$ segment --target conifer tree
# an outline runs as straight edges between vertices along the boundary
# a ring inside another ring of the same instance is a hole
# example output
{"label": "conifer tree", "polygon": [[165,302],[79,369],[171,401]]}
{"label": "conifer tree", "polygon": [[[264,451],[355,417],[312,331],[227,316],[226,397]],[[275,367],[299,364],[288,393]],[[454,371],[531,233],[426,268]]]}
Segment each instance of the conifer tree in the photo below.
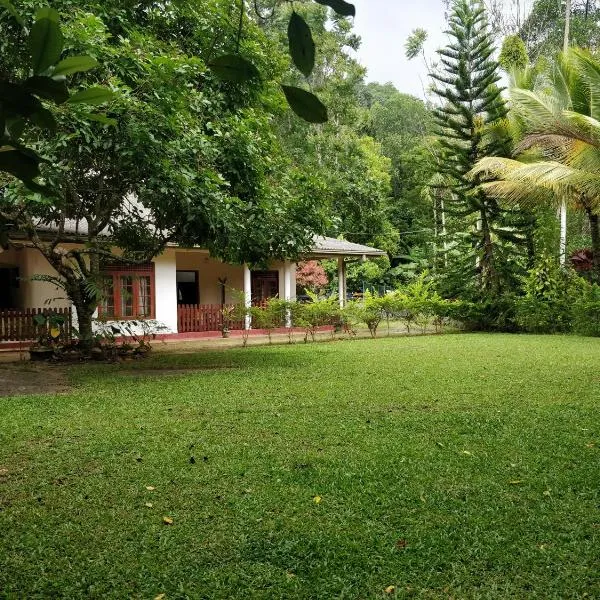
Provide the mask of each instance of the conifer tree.
{"label": "conifer tree", "polygon": [[511,261],[508,255],[518,240],[513,215],[508,215],[496,202],[477,187],[478,183],[466,175],[483,156],[506,156],[510,151],[510,139],[505,128],[497,126],[508,114],[499,86],[499,66],[493,57],[495,50],[482,3],[478,0],[454,0],[449,20],[449,44],[440,51],[440,69],[430,75],[434,80],[434,91],[441,101],[435,113],[445,157],[440,166],[440,171],[450,183],[452,200],[447,211],[454,216],[460,238],[469,240],[468,250],[456,252],[450,266],[461,283],[474,282],[479,293],[496,293],[500,291]]}

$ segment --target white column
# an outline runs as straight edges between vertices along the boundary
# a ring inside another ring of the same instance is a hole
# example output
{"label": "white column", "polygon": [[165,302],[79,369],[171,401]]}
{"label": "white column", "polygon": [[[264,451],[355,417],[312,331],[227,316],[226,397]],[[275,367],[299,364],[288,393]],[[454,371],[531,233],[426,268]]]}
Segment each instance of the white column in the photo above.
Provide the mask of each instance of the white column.
{"label": "white column", "polygon": [[[244,294],[244,301],[247,308],[251,307],[252,300],[251,291],[251,272],[247,264],[243,264]],[[251,329],[251,318],[248,314],[245,319],[245,329]]]}
{"label": "white column", "polygon": [[153,261],[155,265],[155,312],[156,320],[163,323],[168,326],[171,331],[178,332],[177,293],[176,270],[176,255],[174,251],[166,250],[163,254],[156,257]]}
{"label": "white column", "polygon": [[340,307],[344,308],[346,301],[346,268],[344,258],[343,256],[338,258],[338,289],[339,301]]}
{"label": "white column", "polygon": [[[287,259],[284,263],[283,273],[284,277],[284,299],[287,303],[291,300],[292,296],[292,273],[291,269],[292,265]],[[292,326],[291,317],[289,309],[286,314],[286,323],[285,323],[288,328]]]}
{"label": "white column", "polygon": [[567,206],[565,201],[563,200],[561,204],[559,217],[560,221],[560,249],[559,253],[560,257],[560,264],[564,266],[566,262],[567,236]]}
{"label": "white column", "polygon": [[284,278],[284,300],[288,302],[291,298],[291,279],[290,262],[286,260],[284,263],[284,268],[283,272]]}

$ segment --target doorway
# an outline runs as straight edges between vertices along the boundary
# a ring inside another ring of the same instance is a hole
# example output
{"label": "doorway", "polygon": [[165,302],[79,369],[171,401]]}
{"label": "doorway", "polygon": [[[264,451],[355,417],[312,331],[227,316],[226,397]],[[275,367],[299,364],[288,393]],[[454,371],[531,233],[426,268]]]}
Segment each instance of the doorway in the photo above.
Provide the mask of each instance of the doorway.
{"label": "doorway", "polygon": [[253,271],[251,274],[251,282],[252,302],[261,302],[279,295],[279,272],[275,270],[276,271]]}
{"label": "doorway", "polygon": [[198,305],[200,302],[200,294],[198,280],[198,271],[190,271],[178,270],[176,273],[177,297],[177,301],[178,305]]}
{"label": "doorway", "polygon": [[19,269],[16,267],[0,267],[0,309],[13,309],[17,307],[19,282]]}

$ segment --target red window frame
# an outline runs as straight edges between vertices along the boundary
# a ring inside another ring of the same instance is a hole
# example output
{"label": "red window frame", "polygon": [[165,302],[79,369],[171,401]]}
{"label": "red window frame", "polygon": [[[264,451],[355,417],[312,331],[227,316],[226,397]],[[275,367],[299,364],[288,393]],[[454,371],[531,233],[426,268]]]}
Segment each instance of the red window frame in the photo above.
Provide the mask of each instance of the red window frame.
{"label": "red window frame", "polygon": [[[132,266],[124,265],[112,266],[103,270],[101,275],[107,280],[112,280],[111,288],[112,292],[110,297],[113,314],[108,314],[105,309],[106,300],[102,301],[98,307],[98,313],[101,318],[118,320],[155,319],[155,283],[154,262],[146,265],[136,265]],[[124,277],[131,277],[132,287],[132,315],[123,315],[122,306],[122,290],[121,279]],[[140,314],[139,310],[141,289],[140,282],[142,277],[149,277],[150,285],[149,283],[150,314]]]}

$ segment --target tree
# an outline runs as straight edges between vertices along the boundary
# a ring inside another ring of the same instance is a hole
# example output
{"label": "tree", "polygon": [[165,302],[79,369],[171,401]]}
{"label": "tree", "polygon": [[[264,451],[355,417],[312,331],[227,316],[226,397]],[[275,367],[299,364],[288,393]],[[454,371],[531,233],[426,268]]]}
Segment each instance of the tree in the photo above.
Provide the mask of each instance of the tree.
{"label": "tree", "polygon": [[[312,88],[329,107],[330,118],[328,123],[312,128],[298,119],[282,118],[275,123],[277,136],[289,157],[289,169],[296,184],[294,193],[320,198],[328,222],[327,233],[335,237],[342,236],[351,241],[373,245],[394,252],[397,244],[397,234],[389,219],[390,179],[391,164],[388,158],[383,155],[381,145],[371,136],[367,126],[368,116],[365,107],[360,104],[365,71],[351,54],[358,48],[359,41],[352,30],[352,25],[347,19],[335,18],[330,22],[330,15],[322,8],[308,2],[297,5],[296,9],[311,26],[315,43],[320,50],[317,55],[314,69],[309,79]],[[287,40],[285,26],[288,21],[288,7],[282,6],[264,26],[267,35],[283,47]],[[294,82],[299,76],[295,69],[290,68],[285,79]]]}
{"label": "tree", "polygon": [[[418,247],[426,246],[430,243],[433,226],[432,204],[423,196],[423,190],[433,173],[433,163],[430,144],[434,128],[433,116],[431,111],[422,100],[399,92],[394,87],[372,104],[369,113],[370,122],[368,131],[381,145],[382,151],[391,161],[391,181],[392,187],[389,211],[389,219],[400,235],[398,252],[403,255],[409,255]],[[368,83],[365,95],[377,97],[379,85]]]}
{"label": "tree", "polygon": [[296,282],[298,287],[303,290],[308,290],[313,293],[317,293],[328,285],[329,280],[325,271],[319,262],[315,260],[299,262],[296,273]]}
{"label": "tree", "polygon": [[[55,109],[56,131],[30,130],[25,142],[46,160],[41,165],[42,179],[57,193],[51,198],[39,196],[12,180],[0,200],[0,213],[39,250],[60,275],[54,281],[65,288],[76,309],[82,342],[91,343],[91,319],[103,286],[102,269],[115,259],[132,263],[147,262],[171,241],[210,248],[212,254],[234,262],[258,262],[268,257],[286,257],[311,245],[314,232],[325,231],[318,198],[292,195],[287,166],[271,127],[271,108],[279,103],[270,83],[281,75],[282,53],[254,26],[246,25],[243,40],[236,39],[236,31],[205,46],[213,31],[222,30],[228,2],[179,2],[168,10],[92,0],[74,5],[68,0],[53,3],[66,18],[63,31],[66,49],[61,58],[84,54],[94,56],[100,65],[90,73],[78,73],[72,83],[77,90],[104,84],[113,90],[114,98],[107,107],[108,119],[89,120],[87,112],[75,103],[63,103]],[[269,79],[224,83],[207,67],[213,54],[238,45]],[[3,42],[0,73],[19,74],[27,70],[23,49],[24,31],[14,28]],[[21,3],[23,14],[33,13],[35,1]],[[80,246],[66,248],[61,243],[66,235]],[[114,254],[118,246],[124,253]]]}
{"label": "tree", "polygon": [[443,104],[434,111],[440,131],[440,142],[444,151],[444,159],[440,164],[441,171],[452,181],[452,202],[447,203],[447,210],[460,219],[470,239],[474,253],[460,253],[453,265],[460,281],[472,281],[475,273],[478,291],[486,293],[496,293],[502,288],[504,267],[509,264],[507,258],[508,246],[514,239],[514,229],[496,200],[485,193],[467,175],[477,161],[486,156],[506,155],[510,140],[493,135],[492,125],[506,117],[507,111],[498,86],[498,64],[493,58],[494,49],[483,6],[478,0],[454,0],[449,21],[450,45],[439,51],[443,71],[431,75],[437,84],[435,91]]}
{"label": "tree", "polygon": [[521,160],[488,158],[480,161],[473,173],[490,175],[498,179],[484,185],[486,192],[515,203],[560,205],[564,202],[585,213],[589,221],[592,250],[592,261],[595,281],[600,282],[600,114],[595,99],[600,91],[600,62],[588,53],[579,49],[572,49],[559,59],[547,92],[515,88],[511,92],[514,109],[521,117],[526,127],[526,133],[519,147]]}
{"label": "tree", "polygon": [[[33,24],[25,35],[25,21],[10,2],[6,0],[4,7],[8,30],[21,29],[28,51],[28,67],[17,73],[18,79],[9,71],[0,72],[0,170],[22,181],[31,189],[47,193],[53,192],[34,181],[40,174],[41,157],[21,142],[26,126],[51,131],[56,130],[56,121],[51,111],[44,104],[44,100],[58,105],[65,103],[102,104],[111,98],[111,91],[103,87],[96,87],[70,94],[67,85],[67,76],[88,71],[97,66],[97,61],[88,55],[70,56],[64,60],[60,60],[63,49],[63,35],[60,27],[58,11],[50,8],[41,8],[36,12]],[[0,222],[0,244],[6,244],[5,225]],[[102,119],[101,115],[89,114],[89,119]],[[1,50],[6,50],[4,42]]]}
{"label": "tree", "polygon": [[[59,104],[63,102],[79,102],[91,104],[100,104],[109,98],[110,91],[99,87],[70,98],[64,76],[88,70],[96,65],[96,60],[87,56],[71,56],[67,62],[58,64],[63,47],[63,41],[57,10],[42,7],[37,13],[35,22],[27,38],[27,46],[31,52],[33,76],[16,84],[11,73],[4,73],[1,78],[0,129],[0,172],[8,173],[25,183],[31,189],[43,190],[35,180],[40,174],[39,169],[40,157],[30,148],[24,147],[19,140],[26,122],[47,129],[55,127],[53,114],[42,104],[41,99],[49,100]],[[239,54],[246,12],[245,0],[241,0],[239,7],[239,19],[236,42],[236,53],[227,53],[210,59],[207,63],[217,77],[229,82],[242,83],[258,77],[259,72],[254,63]],[[296,66],[307,78],[313,70],[315,59],[315,48],[310,28],[301,16],[293,10],[288,26],[289,53]],[[282,84],[281,88],[289,105],[296,114],[308,122],[318,123],[327,122],[327,109],[315,95],[299,87]],[[342,16],[355,16],[355,10],[353,5],[343,0],[315,0],[318,4],[329,6]],[[25,21],[10,0],[4,0],[0,6],[0,19],[6,17],[24,28]],[[213,50],[223,33],[218,31],[211,44]],[[258,0],[254,7],[259,18]],[[231,16],[232,8],[230,4],[227,12]]]}
{"label": "tree", "polygon": [[[526,44],[531,62],[535,63],[541,58],[553,58],[558,50],[563,47],[566,30],[568,38],[573,45],[593,50],[600,45],[600,26],[599,22],[600,8],[595,1],[587,0],[570,0],[570,11],[568,4],[551,0],[535,0],[527,17],[519,30],[519,34]],[[570,16],[568,29],[566,25],[566,15]]]}
{"label": "tree", "polygon": [[525,69],[529,61],[526,48],[522,39],[517,35],[510,35],[505,38],[503,42],[501,52],[499,58],[499,65],[508,73],[514,70],[521,70]]}

